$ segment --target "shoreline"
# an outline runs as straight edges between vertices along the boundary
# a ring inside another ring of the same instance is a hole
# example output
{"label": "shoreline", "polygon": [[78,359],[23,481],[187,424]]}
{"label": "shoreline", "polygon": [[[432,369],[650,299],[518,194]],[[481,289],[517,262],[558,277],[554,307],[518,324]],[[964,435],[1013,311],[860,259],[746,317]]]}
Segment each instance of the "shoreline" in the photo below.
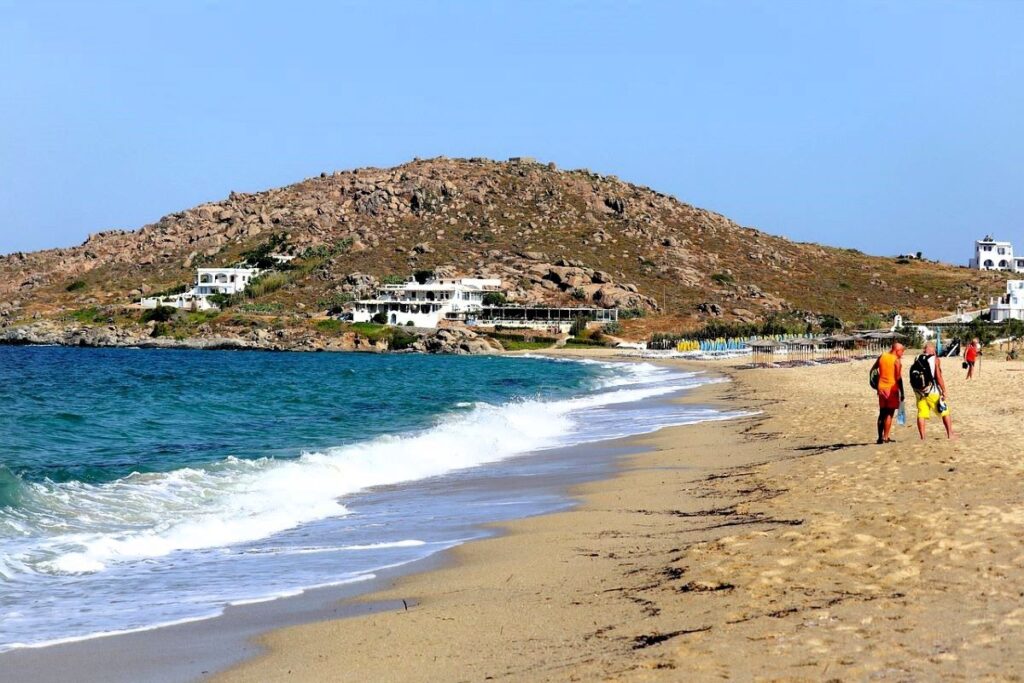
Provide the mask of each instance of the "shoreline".
{"label": "shoreline", "polygon": [[703,386],[689,396],[706,402],[711,391],[723,405],[764,411],[730,421],[674,427],[630,440],[645,449],[623,459],[615,476],[573,488],[580,503],[570,510],[501,524],[504,534],[452,549],[450,565],[400,578],[391,588],[361,599],[375,601],[414,596],[415,608],[273,630],[256,640],[267,652],[213,677],[218,681],[268,680],[651,680],[772,679],[1018,680],[1024,661],[1019,585],[1024,582],[1024,507],[1008,474],[1024,472],[1024,430],[1018,424],[1024,410],[1001,404],[1001,412],[1018,418],[1009,435],[993,417],[991,397],[1024,390],[1024,372],[998,361],[987,364],[987,383],[947,377],[962,440],[946,441],[936,420],[926,441],[918,443],[913,428],[899,428],[896,444],[873,444],[874,398],[863,380],[869,361],[823,367],[733,371],[726,364],[706,363],[701,367],[733,374],[733,383]]}
{"label": "shoreline", "polygon": [[[340,600],[337,607],[346,613],[326,621],[313,621],[265,630],[251,638],[249,651],[230,666],[213,673],[211,680],[219,682],[258,680],[346,680],[371,680],[374,674],[351,673],[334,670],[303,673],[295,669],[291,657],[284,673],[273,660],[291,645],[292,628],[331,628],[332,634],[349,624],[358,628],[356,621],[372,612],[362,608],[373,608],[372,614],[409,614],[429,602],[418,595],[420,587],[439,574],[458,573],[490,552],[487,546],[518,542],[529,531],[522,528],[534,521],[573,515],[586,505],[592,489],[617,480],[627,472],[645,467],[635,461],[658,450],[659,436],[686,430],[706,429],[714,430],[723,425],[733,425],[758,417],[749,415],[665,427],[653,432],[583,445],[615,449],[607,475],[593,481],[571,485],[564,491],[569,500],[564,509],[484,525],[492,533],[437,553],[426,560],[437,558],[433,566],[419,567],[400,573],[388,580],[372,581],[373,589]],[[657,361],[625,358],[621,362],[651,362],[668,365],[676,369],[723,375],[727,380],[697,386],[670,400],[676,403],[708,406],[721,411],[748,409],[733,404],[734,373],[726,366],[713,367],[690,361]],[[592,349],[563,349],[552,353],[527,352],[554,358],[581,358],[607,361],[615,350],[595,353]],[[429,680],[446,675],[438,672],[424,676],[409,669],[400,675],[390,674],[396,680]],[[289,643],[278,643],[278,637],[284,637]],[[469,679],[478,678],[474,673],[468,673]]]}
{"label": "shoreline", "polygon": [[[260,651],[248,640],[270,628],[320,621],[403,605],[403,601],[367,601],[362,598],[382,590],[405,575],[428,571],[450,564],[452,547],[398,566],[377,571],[374,578],[333,586],[315,587],[294,595],[228,606],[219,615],[130,631],[96,635],[60,642],[16,648],[0,654],[0,665],[10,674],[34,680],[66,680],[72,673],[79,680],[170,681],[189,680],[229,667]],[[622,454],[636,449],[629,445],[632,436],[607,439],[518,456],[512,460],[527,458],[543,471],[545,461],[558,462],[569,474],[550,473],[541,475],[542,484],[531,485],[540,499],[548,488],[558,494],[558,503],[526,514],[530,516],[549,514],[576,504],[566,492],[577,483],[612,476]],[[473,527],[481,533],[455,545],[503,534],[500,520]],[[657,395],[628,405],[651,404],[649,409],[673,399]],[[582,457],[590,458],[599,451],[596,463],[582,464]],[[684,391],[685,398],[704,387]],[[165,652],[176,652],[177,657],[168,657]]]}

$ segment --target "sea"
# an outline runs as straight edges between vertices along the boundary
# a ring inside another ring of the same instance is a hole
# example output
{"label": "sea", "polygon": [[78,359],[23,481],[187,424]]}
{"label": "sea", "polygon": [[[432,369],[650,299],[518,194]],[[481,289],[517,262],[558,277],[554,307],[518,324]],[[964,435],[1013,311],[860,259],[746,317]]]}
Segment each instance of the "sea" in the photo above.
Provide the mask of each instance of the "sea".
{"label": "sea", "polygon": [[318,587],[365,581],[383,569],[399,567],[489,533],[487,523],[551,511],[571,505],[563,483],[606,475],[611,463],[594,444],[669,426],[731,417],[714,409],[670,400],[717,377],[645,363],[517,357],[487,357],[32,347],[0,347],[0,651],[40,646],[215,617],[228,606],[277,599]]}

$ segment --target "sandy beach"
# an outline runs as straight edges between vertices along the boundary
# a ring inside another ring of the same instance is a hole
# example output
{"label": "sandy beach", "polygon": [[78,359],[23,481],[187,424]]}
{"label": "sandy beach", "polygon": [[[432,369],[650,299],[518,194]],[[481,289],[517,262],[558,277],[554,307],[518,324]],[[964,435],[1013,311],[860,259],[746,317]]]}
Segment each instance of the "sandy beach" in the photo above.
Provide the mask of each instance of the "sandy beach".
{"label": "sandy beach", "polygon": [[869,361],[806,368],[739,370],[724,364],[705,366],[731,376],[732,383],[704,387],[685,399],[758,413],[732,421],[671,428],[640,440],[647,451],[625,459],[618,477],[577,487],[580,504],[572,510],[503,524],[504,535],[458,547],[447,567],[401,578],[389,589],[363,600],[405,600],[408,608],[280,629],[258,639],[267,652],[217,677],[218,681],[289,680],[1019,680],[1023,667],[1024,497],[1019,486],[1024,440],[1017,397],[1024,388],[1024,366],[986,359],[979,378],[966,383],[954,358],[946,367],[951,409],[959,440],[947,442],[938,419],[930,421],[927,441],[917,440],[914,408],[908,401],[908,427],[894,427],[895,444],[874,445],[875,399],[866,382]]}

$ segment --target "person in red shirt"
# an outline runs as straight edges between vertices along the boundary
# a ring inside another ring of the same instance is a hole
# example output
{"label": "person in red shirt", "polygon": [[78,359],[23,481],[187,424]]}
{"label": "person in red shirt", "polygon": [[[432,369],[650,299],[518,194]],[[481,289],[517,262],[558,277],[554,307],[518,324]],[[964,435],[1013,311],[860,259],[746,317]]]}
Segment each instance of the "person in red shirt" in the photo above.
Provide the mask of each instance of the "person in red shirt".
{"label": "person in red shirt", "polygon": [[967,374],[966,379],[971,379],[974,375],[974,370],[978,360],[980,343],[978,338],[974,338],[965,351],[964,359],[967,369]]}

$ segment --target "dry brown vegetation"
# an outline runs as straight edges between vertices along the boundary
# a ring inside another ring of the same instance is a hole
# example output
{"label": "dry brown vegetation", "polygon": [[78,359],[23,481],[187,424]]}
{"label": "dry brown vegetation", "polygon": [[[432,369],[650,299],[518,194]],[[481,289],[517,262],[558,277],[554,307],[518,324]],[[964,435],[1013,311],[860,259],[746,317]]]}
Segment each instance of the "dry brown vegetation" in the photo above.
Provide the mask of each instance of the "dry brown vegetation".
{"label": "dry brown vegetation", "polygon": [[[978,304],[1002,290],[1005,276],[926,262],[867,256],[855,251],[794,242],[740,226],[723,216],[679,202],[658,192],[585,170],[559,171],[552,164],[438,158],[414,161],[392,169],[362,169],[324,174],[287,187],[256,193],[233,193],[225,200],[174,213],[136,231],[93,234],[82,246],[0,257],[0,319],[8,325],[35,315],[52,316],[93,306],[122,306],[147,293],[192,281],[196,265],[228,265],[275,235],[283,236],[299,267],[286,285],[257,299],[284,315],[304,315],[353,290],[353,273],[378,278],[425,269],[502,276],[513,298],[526,303],[598,303],[651,309],[646,317],[625,322],[626,333],[638,337],[656,330],[684,330],[711,320],[752,321],[775,315],[833,314],[852,322],[896,309],[919,321],[953,310],[960,300]],[[569,268],[560,281],[550,268]],[[585,287],[566,283],[582,276]]]}

